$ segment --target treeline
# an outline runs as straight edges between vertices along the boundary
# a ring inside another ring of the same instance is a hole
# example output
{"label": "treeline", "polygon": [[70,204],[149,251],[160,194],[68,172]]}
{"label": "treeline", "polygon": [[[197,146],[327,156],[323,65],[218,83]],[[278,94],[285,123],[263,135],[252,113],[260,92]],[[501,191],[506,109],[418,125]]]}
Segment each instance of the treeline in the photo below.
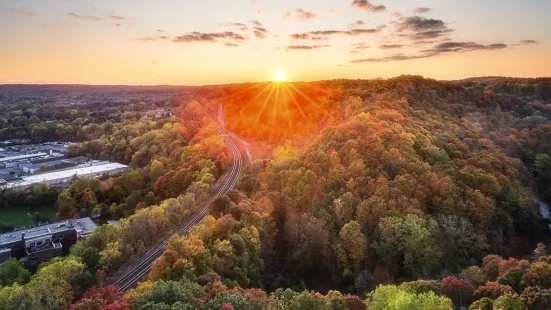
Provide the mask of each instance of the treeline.
{"label": "treeline", "polygon": [[176,97],[165,101],[135,102],[128,103],[108,101],[91,102],[86,104],[76,105],[65,103],[59,103],[52,99],[41,99],[34,97],[20,99],[16,98],[12,100],[5,99],[0,105],[0,140],[17,139],[29,139],[35,143],[54,141],[80,142],[87,141],[103,134],[109,134],[114,126],[123,126],[139,120],[145,116],[147,111],[159,108],[166,108],[170,109],[181,104]]}

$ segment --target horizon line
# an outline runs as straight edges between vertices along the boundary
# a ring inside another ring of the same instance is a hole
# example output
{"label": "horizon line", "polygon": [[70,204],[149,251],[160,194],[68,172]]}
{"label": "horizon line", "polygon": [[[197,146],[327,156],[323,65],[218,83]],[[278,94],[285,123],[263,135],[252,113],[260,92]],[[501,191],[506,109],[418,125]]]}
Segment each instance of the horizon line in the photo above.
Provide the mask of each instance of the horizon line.
{"label": "horizon line", "polygon": [[339,80],[350,81],[361,81],[384,80],[389,80],[400,77],[423,77],[421,78],[444,82],[455,81],[464,81],[473,79],[492,78],[500,78],[523,79],[527,80],[534,79],[551,79],[551,76],[524,77],[518,76],[475,76],[466,78],[452,79],[437,79],[420,75],[410,74],[404,74],[391,77],[383,78],[384,77],[372,78],[340,78],[321,80],[299,81],[273,82],[275,81],[239,82],[212,84],[135,84],[105,84],[83,83],[66,83],[68,82],[60,83],[54,82],[34,83],[14,82],[0,83],[0,86],[60,86],[93,86],[97,87],[104,86],[131,87],[206,87],[245,84],[281,83],[311,83],[333,81]]}

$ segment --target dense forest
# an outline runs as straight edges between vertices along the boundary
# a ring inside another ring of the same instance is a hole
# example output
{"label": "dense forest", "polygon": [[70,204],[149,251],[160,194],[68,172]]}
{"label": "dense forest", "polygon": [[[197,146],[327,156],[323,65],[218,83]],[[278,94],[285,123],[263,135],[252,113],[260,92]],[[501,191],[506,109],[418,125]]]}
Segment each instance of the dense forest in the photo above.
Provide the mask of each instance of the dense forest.
{"label": "dense forest", "polygon": [[[114,106],[118,120],[83,107],[67,114],[63,128],[70,128],[65,139],[72,141],[71,155],[111,159],[130,164],[133,169],[119,177],[99,180],[78,179],[60,193],[51,193],[47,185],[34,188],[22,194],[2,193],[5,200],[41,199],[55,205],[60,218],[99,212],[100,220],[121,219],[121,226],[102,225],[89,237],[75,245],[68,256],[42,264],[32,276],[17,260],[0,265],[0,309],[95,309],[459,309],[551,309],[551,287],[550,222],[540,215],[541,202],[551,203],[551,79],[482,78],[450,82],[435,81],[410,75],[387,80],[354,81],[346,80],[289,84],[247,84],[200,88],[194,96],[177,96],[168,104],[176,109],[176,116],[160,120],[142,119],[140,104]],[[213,123],[217,117],[233,133],[251,143],[252,160],[244,169],[237,189],[213,202],[209,217],[186,236],[173,237],[147,277],[137,288],[124,295],[105,280],[125,262],[141,254],[173,230],[210,193],[215,182],[228,168],[227,150]],[[30,109],[5,107],[0,112],[10,125],[1,134],[42,141],[46,138],[29,129],[33,124],[12,120]],[[257,144],[270,151],[270,156],[254,152]]]}

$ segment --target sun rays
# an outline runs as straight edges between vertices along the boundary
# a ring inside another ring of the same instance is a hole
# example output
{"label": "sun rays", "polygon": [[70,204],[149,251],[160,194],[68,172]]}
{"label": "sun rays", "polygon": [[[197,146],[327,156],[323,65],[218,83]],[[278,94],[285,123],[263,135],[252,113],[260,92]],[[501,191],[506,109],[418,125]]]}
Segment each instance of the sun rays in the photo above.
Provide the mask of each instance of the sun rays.
{"label": "sun rays", "polygon": [[282,81],[274,82],[249,85],[239,85],[228,90],[219,101],[224,105],[226,123],[229,129],[243,136],[272,143],[279,143],[286,139],[294,137],[298,134],[305,135],[319,130],[324,123],[331,122],[337,118],[331,111],[329,103],[333,104],[339,92],[334,89],[328,89],[324,83],[292,83]]}

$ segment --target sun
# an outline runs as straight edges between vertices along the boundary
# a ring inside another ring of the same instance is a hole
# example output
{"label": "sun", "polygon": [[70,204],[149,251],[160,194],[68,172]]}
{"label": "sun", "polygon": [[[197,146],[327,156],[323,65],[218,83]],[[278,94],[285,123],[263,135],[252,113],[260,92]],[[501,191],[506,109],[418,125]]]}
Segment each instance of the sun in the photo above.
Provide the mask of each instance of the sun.
{"label": "sun", "polygon": [[287,75],[285,71],[280,69],[280,70],[275,71],[273,75],[273,81],[276,82],[285,82],[287,77]]}

